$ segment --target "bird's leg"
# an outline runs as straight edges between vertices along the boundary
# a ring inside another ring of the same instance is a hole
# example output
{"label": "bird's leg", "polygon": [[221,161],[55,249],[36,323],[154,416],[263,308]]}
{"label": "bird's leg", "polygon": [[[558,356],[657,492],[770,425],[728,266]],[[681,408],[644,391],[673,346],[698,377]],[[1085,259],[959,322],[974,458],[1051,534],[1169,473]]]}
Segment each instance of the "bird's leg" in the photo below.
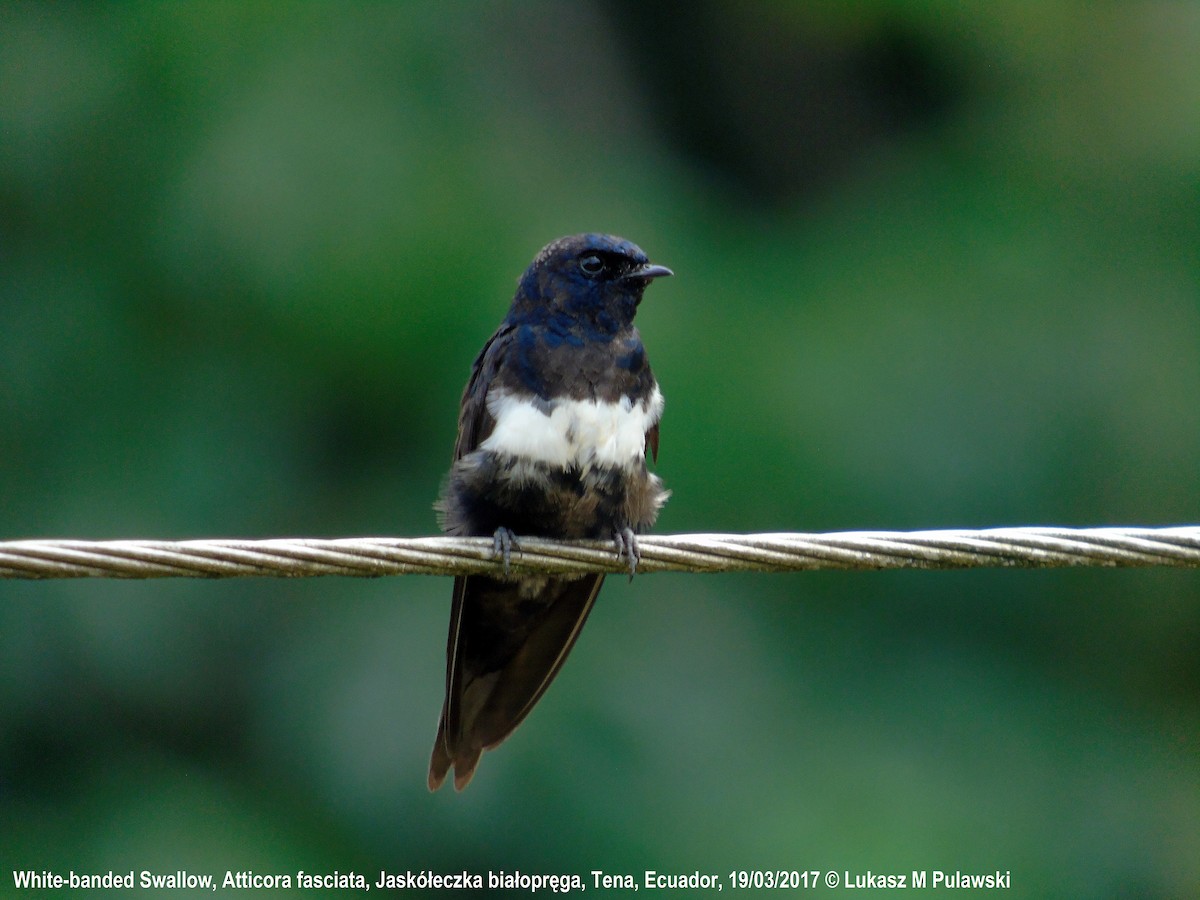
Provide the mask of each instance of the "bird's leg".
{"label": "bird's leg", "polygon": [[635,533],[628,525],[614,530],[614,541],[616,545],[618,559],[626,558],[629,566],[629,579],[632,580],[641,557]]}
{"label": "bird's leg", "polygon": [[509,575],[511,552],[514,547],[520,550],[519,543],[513,531],[507,527],[501,526],[494,531],[493,550],[494,555],[502,557],[504,564],[504,571],[505,577]]}

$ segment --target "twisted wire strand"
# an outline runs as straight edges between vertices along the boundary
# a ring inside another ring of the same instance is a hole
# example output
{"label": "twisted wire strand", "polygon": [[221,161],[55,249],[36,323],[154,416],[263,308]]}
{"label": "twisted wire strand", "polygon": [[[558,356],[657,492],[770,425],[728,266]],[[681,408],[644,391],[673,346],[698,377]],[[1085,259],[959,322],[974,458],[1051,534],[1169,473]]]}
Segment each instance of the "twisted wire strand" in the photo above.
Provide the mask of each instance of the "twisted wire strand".
{"label": "twisted wire strand", "polygon": [[[957,569],[986,567],[1149,566],[1200,567],[1200,525],[1171,527],[1099,528],[1014,527],[977,530],[879,531],[800,533],[644,535],[638,539],[639,572],[779,572],[808,570]],[[275,576],[279,577],[500,574],[506,570],[490,538],[425,537],[411,538],[365,537],[336,539],[192,540],[174,542],[147,540],[24,540],[0,542],[0,577],[30,579],[101,577],[120,578]],[[623,573],[629,570],[611,542],[518,538],[510,559],[511,574]]]}

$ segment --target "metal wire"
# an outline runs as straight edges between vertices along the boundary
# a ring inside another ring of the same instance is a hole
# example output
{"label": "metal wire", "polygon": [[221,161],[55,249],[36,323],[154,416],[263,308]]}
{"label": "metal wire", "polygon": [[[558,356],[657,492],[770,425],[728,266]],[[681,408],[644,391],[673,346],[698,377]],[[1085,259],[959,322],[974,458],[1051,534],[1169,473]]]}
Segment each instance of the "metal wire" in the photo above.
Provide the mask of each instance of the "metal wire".
{"label": "metal wire", "polygon": [[[1030,527],[899,532],[871,532],[647,535],[639,538],[639,573],[674,571],[691,572],[919,569],[958,569],[988,567],[1147,566],[1200,567],[1200,525],[1148,528],[1086,528]],[[369,538],[141,541],[24,540],[0,542],[0,577],[31,579],[98,577],[117,578],[277,576],[281,577],[346,576],[502,574],[505,567],[489,538]],[[623,573],[629,570],[611,542],[518,538],[510,559],[511,574]]]}

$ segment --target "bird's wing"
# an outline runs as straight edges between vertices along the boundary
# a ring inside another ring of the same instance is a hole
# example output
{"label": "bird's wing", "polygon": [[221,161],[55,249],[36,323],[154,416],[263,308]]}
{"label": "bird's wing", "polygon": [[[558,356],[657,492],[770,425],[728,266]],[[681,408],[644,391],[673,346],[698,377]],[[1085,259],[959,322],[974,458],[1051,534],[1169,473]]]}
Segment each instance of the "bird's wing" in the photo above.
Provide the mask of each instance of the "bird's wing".
{"label": "bird's wing", "polygon": [[458,433],[452,460],[456,461],[477,448],[492,432],[495,422],[488,410],[486,400],[488,389],[504,361],[513,338],[514,328],[510,325],[503,325],[485,344],[473,364],[471,374],[461,399]]}
{"label": "bird's wing", "polygon": [[531,583],[504,581],[483,576],[462,576],[455,579],[453,608],[449,633],[446,699],[431,760],[428,786],[435,791],[453,765],[455,788],[461,790],[470,780],[484,749],[492,749],[510,735],[539,700],[562,667],[584,625],[603,581],[603,574],[573,579],[535,578]]}

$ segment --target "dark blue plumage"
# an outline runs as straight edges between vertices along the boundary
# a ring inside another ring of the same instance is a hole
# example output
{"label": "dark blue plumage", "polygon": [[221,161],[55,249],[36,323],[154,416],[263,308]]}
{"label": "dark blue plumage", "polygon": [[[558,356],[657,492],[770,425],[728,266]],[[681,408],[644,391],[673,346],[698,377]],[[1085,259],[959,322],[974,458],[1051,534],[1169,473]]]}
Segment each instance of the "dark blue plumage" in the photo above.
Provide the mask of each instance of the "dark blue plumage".
{"label": "dark blue plumage", "polygon": [[[437,505],[443,529],[453,535],[494,535],[498,551],[508,557],[515,537],[612,538],[634,571],[637,559],[635,534],[651,526],[668,494],[646,465],[646,451],[656,458],[662,399],[633,320],[648,282],[672,272],[651,263],[636,245],[611,235],[585,234],[560,239],[544,247],[522,276],[507,317],[477,357],[463,395],[454,460]],[[495,747],[517,727],[556,676],[589,614],[604,577],[468,576],[455,579],[447,656],[446,696],[431,761],[428,786],[438,789],[453,766],[457,789],[467,785],[483,751]]]}

